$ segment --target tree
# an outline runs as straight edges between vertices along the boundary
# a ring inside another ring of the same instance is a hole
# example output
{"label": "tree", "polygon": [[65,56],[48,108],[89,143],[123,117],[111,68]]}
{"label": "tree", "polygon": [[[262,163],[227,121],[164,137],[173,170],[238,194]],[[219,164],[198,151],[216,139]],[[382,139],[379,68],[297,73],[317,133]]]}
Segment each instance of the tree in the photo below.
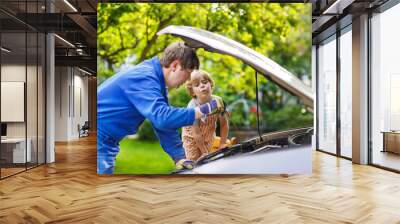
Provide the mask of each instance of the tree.
{"label": "tree", "polygon": [[[167,35],[156,36],[158,31],[169,25],[183,25],[196,27],[218,33],[240,42],[247,46],[272,59],[299,77],[305,76],[310,77],[311,55],[311,4],[241,3],[214,3],[184,4],[180,3],[162,4],[155,3],[117,4],[98,4],[98,74],[100,82],[112,75],[122,67],[131,64],[136,64],[146,59],[159,54],[171,43],[180,39]],[[255,87],[254,70],[239,60],[229,56],[208,52],[200,48],[197,52],[199,56],[202,68],[210,73],[216,84],[214,93],[223,97],[229,104],[242,97],[254,103],[255,95]],[[262,109],[265,115],[281,110],[291,102],[292,106],[300,109],[304,107],[298,100],[283,91],[273,83],[263,78],[259,78],[259,89],[263,96],[261,100]],[[172,105],[181,106],[186,106],[188,97],[184,89],[170,92]],[[240,123],[242,119],[233,117],[233,121]],[[267,127],[272,121],[268,117],[268,122]]]}

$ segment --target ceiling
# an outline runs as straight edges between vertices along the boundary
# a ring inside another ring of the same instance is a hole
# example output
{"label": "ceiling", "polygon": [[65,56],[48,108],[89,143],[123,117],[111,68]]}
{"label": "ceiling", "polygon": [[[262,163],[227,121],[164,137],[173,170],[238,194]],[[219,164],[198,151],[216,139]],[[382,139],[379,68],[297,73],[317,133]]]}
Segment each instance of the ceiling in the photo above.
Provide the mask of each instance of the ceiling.
{"label": "ceiling", "polygon": [[[26,55],[25,48],[25,35],[19,34],[27,32],[27,41],[32,43],[28,43],[26,51],[28,55],[33,54],[37,51],[36,45],[36,41],[31,40],[35,36],[28,33],[37,33],[50,32],[56,34],[55,39],[55,60],[56,66],[78,66],[96,76],[96,49],[97,23],[96,0],[0,0],[0,20],[3,39],[2,45],[13,50],[9,55],[10,59],[20,57]],[[39,48],[43,46],[39,45]]]}
{"label": "ceiling", "polygon": [[369,11],[372,11],[387,2],[389,0],[312,0],[312,28],[313,44],[319,43],[321,40],[326,38],[331,35],[337,31],[337,29],[341,29],[352,23],[351,22],[353,17]]}

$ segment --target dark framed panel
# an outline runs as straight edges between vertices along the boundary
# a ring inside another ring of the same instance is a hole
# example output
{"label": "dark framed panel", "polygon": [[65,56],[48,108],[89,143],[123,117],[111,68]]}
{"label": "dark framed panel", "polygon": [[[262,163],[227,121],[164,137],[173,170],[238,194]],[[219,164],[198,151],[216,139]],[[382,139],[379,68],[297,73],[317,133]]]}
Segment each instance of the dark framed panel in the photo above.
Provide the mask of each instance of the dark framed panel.
{"label": "dark framed panel", "polygon": [[[345,34],[351,31],[351,22],[352,16],[348,15],[343,18],[323,32],[317,36],[313,38],[314,43],[317,47],[316,54],[316,95],[317,99],[316,106],[317,107],[316,114],[316,147],[318,151],[346,159],[351,160],[351,157],[343,155],[341,147],[342,139],[341,140],[342,129],[341,108],[340,106],[342,102],[340,97],[341,89],[341,75],[342,71],[341,64],[341,37]],[[335,128],[335,145],[334,149],[328,150],[322,145],[321,148],[320,136],[321,114],[320,109],[321,105],[320,98],[322,94],[320,90],[321,81],[320,62],[319,58],[321,57],[319,49],[322,45],[332,41],[336,41],[335,52],[335,82],[335,92],[336,97],[335,100],[335,123],[336,121]]]}
{"label": "dark framed panel", "polygon": [[[374,89],[373,66],[377,64],[373,61],[373,57],[378,53],[376,49],[373,48],[372,44],[374,40],[374,31],[372,31],[372,26],[373,14],[381,14],[386,12],[394,7],[398,6],[400,2],[399,0],[390,0],[379,6],[358,13],[368,13],[368,30],[367,34],[368,46],[367,72],[368,78],[368,164],[380,168],[395,172],[400,172],[400,161],[399,159],[396,166],[388,166],[381,163],[376,163],[374,155],[374,143],[378,142],[382,143],[382,139],[374,138],[373,129],[373,112],[374,108],[377,108],[377,105],[373,105],[372,99],[374,98]],[[351,23],[352,15],[348,15],[342,19],[338,20],[338,22],[321,32],[313,38],[313,43],[318,48],[321,43],[331,37],[336,32],[337,48],[337,81],[338,79],[337,85],[340,84],[343,77],[343,70],[340,65],[341,61],[340,54],[340,45],[342,44],[339,38],[351,29]],[[339,137],[343,133],[342,120],[340,113],[340,103],[344,100],[340,95],[342,89],[338,86],[337,87],[337,115],[336,119],[337,125],[337,149],[336,153],[328,152],[319,144],[320,139],[318,135],[319,131],[321,113],[316,109],[317,136],[316,140],[317,150],[323,152],[351,160],[351,157],[343,155],[343,148],[339,145],[344,139]],[[320,80],[320,74],[318,72],[320,69],[317,69],[317,98],[318,100],[320,98],[319,85],[321,85]],[[387,38],[393,35],[380,35]],[[320,107],[319,100],[317,102],[317,108]],[[394,30],[396,26],[392,26],[391,30]],[[397,19],[391,19],[394,21],[400,21]],[[319,65],[317,59],[317,68]],[[399,44],[391,44],[397,46]],[[317,58],[319,57],[317,50]],[[386,41],[380,40],[378,40],[384,42]]]}
{"label": "dark framed panel", "polygon": [[[332,138],[329,136],[336,135],[336,109],[336,92],[337,88],[336,83],[337,72],[336,70],[337,66],[336,63],[337,59],[336,54],[337,50],[336,43],[336,35],[334,34],[318,44],[318,49],[317,53],[318,57],[316,61],[318,70],[317,71],[317,88],[318,94],[317,102],[318,126],[317,130],[318,134],[317,142],[318,150],[330,153],[336,155],[336,144],[337,140],[336,136]],[[331,91],[335,91],[333,95]],[[331,84],[333,80],[334,85]],[[335,99],[331,99],[333,96]],[[333,126],[329,125],[333,124]]]}
{"label": "dark framed panel", "polygon": [[[393,133],[400,133],[400,107],[398,103],[398,95],[400,92],[400,68],[397,60],[392,57],[398,53],[398,36],[400,36],[395,28],[400,18],[400,1],[392,0],[369,12],[368,20],[368,100],[368,163],[373,166],[395,172],[400,173],[400,154],[385,151],[385,145],[384,132]],[[395,147],[400,147],[400,141],[393,140],[391,144],[395,144]]]}
{"label": "dark framed panel", "polygon": [[352,156],[352,138],[348,136],[352,136],[352,24],[350,24],[338,31],[339,36],[338,53],[338,100],[337,102],[338,106],[337,110],[338,116],[337,123],[338,121],[338,130],[337,134],[338,138],[338,155],[343,158],[351,160]]}
{"label": "dark framed panel", "polygon": [[[0,145],[0,180],[46,163],[46,145],[45,141],[46,137],[45,129],[46,125],[45,121],[46,116],[45,112],[46,82],[46,34],[23,22],[24,16],[26,17],[27,13],[38,13],[44,10],[42,6],[46,4],[46,0],[19,0],[15,1],[0,1],[0,45],[2,48],[0,56],[0,82],[23,82],[23,92],[19,91],[23,96],[23,120],[13,121],[0,118],[0,123],[7,125],[7,133],[2,137],[2,141]],[[6,89],[0,85],[0,94],[3,93],[3,97],[7,96]],[[0,105],[0,111],[11,113],[13,111],[5,111],[10,108]],[[15,10],[12,14],[10,10]]]}

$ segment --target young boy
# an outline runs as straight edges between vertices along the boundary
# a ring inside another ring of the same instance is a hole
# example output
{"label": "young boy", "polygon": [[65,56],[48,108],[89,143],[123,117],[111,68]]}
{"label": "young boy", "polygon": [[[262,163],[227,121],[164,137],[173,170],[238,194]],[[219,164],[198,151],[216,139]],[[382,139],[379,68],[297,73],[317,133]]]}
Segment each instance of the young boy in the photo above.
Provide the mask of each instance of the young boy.
{"label": "young boy", "polygon": [[[215,137],[216,123],[218,119],[220,122],[220,133],[221,135],[218,150],[226,147],[229,128],[228,121],[226,113],[220,113],[197,119],[192,126],[183,127],[182,134],[183,146],[185,150],[186,158],[190,160],[197,160],[201,157],[211,152],[214,141],[219,137]],[[190,79],[187,84],[187,89],[189,94],[192,98],[187,107],[190,108],[194,108],[209,102],[212,100],[217,99],[222,100],[221,98],[212,94],[214,83],[209,74],[204,71],[198,70],[194,70],[191,74]]]}

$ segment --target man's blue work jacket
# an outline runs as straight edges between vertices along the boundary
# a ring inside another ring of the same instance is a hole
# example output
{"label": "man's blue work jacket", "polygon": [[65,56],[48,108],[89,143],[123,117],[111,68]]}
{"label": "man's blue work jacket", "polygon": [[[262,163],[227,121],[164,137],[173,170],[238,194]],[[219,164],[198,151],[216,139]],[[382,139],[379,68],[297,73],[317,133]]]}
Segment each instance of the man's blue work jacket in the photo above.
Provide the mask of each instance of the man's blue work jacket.
{"label": "man's blue work jacket", "polygon": [[[98,146],[105,144],[111,147],[116,147],[119,152],[118,142],[127,135],[135,134],[144,120],[147,119],[151,122],[154,129],[163,149],[175,160],[184,158],[184,152],[181,139],[178,128],[185,126],[192,125],[195,120],[195,110],[192,108],[176,108],[169,105],[167,96],[168,94],[161,65],[158,57],[153,57],[125,71],[120,72],[107,80],[99,86],[97,94],[98,100]],[[98,157],[113,167],[116,155],[116,152],[108,152],[104,149],[98,149]]]}

